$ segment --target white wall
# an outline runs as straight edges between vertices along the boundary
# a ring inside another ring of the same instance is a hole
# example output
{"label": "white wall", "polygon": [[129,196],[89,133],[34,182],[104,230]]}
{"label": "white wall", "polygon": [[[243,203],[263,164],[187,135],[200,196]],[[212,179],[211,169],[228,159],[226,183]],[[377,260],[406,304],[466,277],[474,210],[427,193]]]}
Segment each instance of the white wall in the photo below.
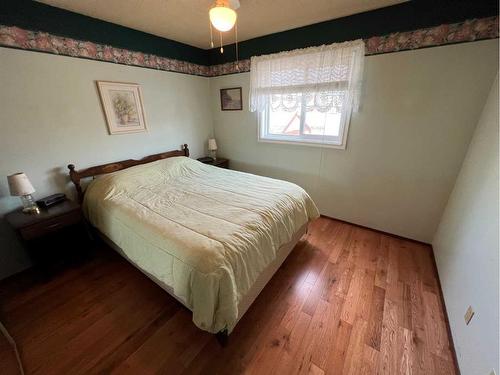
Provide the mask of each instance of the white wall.
{"label": "white wall", "polygon": [[[72,192],[67,175],[67,164],[72,163],[81,168],[101,163],[143,156],[154,153],[179,148],[181,144],[188,143],[193,157],[205,154],[205,143],[213,131],[210,106],[207,98],[209,94],[209,80],[205,78],[174,73],[19,50],[0,48],[0,175],[0,215],[20,205],[19,198],[9,196],[6,176],[15,172],[25,171],[37,190],[35,199],[56,192]],[[130,82],[141,84],[149,132],[123,135],[109,135],[94,80]],[[0,279],[24,268],[29,264],[25,254],[4,222],[0,219]]]}
{"label": "white wall", "polygon": [[[221,155],[230,158],[232,167],[236,169],[289,180],[302,186],[312,195],[323,214],[403,236],[427,242],[431,241],[457,175],[478,118],[487,96],[490,85],[498,69],[498,40],[485,41],[380,55],[367,57],[365,67],[365,87],[361,112],[353,114],[346,150],[327,149],[305,146],[262,143],[257,142],[257,118],[255,113],[248,112],[249,73],[230,75],[211,79],[210,83],[214,128]],[[244,111],[222,111],[220,109],[219,88],[243,86]]]}
{"label": "white wall", "polygon": [[[66,165],[71,162],[80,167],[177,148],[183,143],[189,143],[194,158],[204,153],[205,141],[212,133],[212,121],[222,155],[229,157],[233,168],[294,181],[310,192],[324,214],[430,243],[457,175],[492,80],[497,70],[498,40],[485,41],[367,57],[363,108],[353,116],[346,151],[303,146],[257,143],[257,117],[247,110],[249,73],[245,73],[209,79],[205,78],[32,52],[0,48],[0,211],[0,215],[18,206],[19,198],[9,197],[5,176],[18,171],[26,171],[37,189],[36,198],[60,191],[72,192],[68,182]],[[109,136],[94,80],[109,80],[141,83],[143,90],[149,133]],[[0,218],[0,279],[25,267],[29,262],[11,232]],[[220,112],[219,87],[243,86],[245,111]]]}
{"label": "white wall", "polygon": [[[440,278],[460,367],[462,374],[489,374],[493,367],[499,374],[499,208],[499,97],[497,76],[492,88],[471,142],[456,183],[445,210],[433,243]],[[476,312],[470,324],[466,327],[463,316],[469,304]]]}

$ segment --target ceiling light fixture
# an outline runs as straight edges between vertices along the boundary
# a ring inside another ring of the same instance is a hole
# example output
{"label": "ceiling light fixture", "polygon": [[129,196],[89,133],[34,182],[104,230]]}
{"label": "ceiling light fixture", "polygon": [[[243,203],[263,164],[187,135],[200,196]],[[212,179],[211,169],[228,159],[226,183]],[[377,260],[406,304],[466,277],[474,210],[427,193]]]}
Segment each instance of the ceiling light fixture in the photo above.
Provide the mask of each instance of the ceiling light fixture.
{"label": "ceiling light fixture", "polygon": [[238,53],[237,20],[237,14],[235,10],[239,8],[240,6],[239,0],[216,0],[213,6],[209,11],[210,29],[211,48],[214,47],[212,26],[213,27],[220,32],[220,52],[224,53],[223,44],[223,40],[222,33],[229,31],[234,28],[235,32],[236,60],[236,66],[238,69]]}
{"label": "ceiling light fixture", "polygon": [[216,1],[215,6],[210,9],[209,13],[209,17],[213,27],[221,32],[225,32],[231,30],[234,26],[237,19],[237,15],[235,11],[227,6],[225,1],[218,0],[220,1]]}

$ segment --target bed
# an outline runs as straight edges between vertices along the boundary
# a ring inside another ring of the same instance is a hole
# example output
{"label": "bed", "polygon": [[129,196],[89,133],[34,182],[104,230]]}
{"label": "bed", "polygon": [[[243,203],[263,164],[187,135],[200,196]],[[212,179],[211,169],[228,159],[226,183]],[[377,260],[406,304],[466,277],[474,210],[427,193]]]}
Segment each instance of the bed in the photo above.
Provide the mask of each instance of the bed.
{"label": "bed", "polygon": [[[140,160],[129,160],[77,170],[74,165],[69,165],[71,179],[75,185],[85,216],[90,223],[113,248],[191,311],[195,325],[208,332],[229,334],[305,232],[309,222],[320,215],[313,201],[303,189],[292,183],[206,165],[189,158],[189,149],[185,144],[182,149],[149,156]],[[96,177],[91,181],[83,192],[81,180],[86,177]]]}

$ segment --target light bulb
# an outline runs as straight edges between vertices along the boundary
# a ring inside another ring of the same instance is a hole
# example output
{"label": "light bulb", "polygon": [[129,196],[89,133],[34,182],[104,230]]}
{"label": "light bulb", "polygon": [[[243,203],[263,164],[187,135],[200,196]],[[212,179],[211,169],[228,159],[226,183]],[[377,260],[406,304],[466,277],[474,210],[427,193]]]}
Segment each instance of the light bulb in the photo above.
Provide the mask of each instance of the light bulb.
{"label": "light bulb", "polygon": [[236,21],[237,15],[235,11],[227,7],[221,6],[216,6],[210,9],[209,14],[210,20],[213,26],[218,30],[222,32],[228,31],[232,29]]}

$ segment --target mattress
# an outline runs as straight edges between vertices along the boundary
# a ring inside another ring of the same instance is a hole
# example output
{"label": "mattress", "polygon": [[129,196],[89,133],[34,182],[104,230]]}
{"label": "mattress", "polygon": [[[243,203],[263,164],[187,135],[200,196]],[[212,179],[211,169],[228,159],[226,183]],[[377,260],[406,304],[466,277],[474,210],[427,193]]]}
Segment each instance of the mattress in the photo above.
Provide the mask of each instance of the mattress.
{"label": "mattress", "polygon": [[296,233],[319,214],[314,202],[303,189],[292,183],[206,165],[186,157],[174,157],[133,167],[97,178],[87,187],[83,208],[90,223],[117,245],[128,259],[176,297],[193,312],[193,321],[199,328],[214,333],[225,330],[231,332],[239,318],[241,303],[263,271],[275,260],[281,246],[291,242]]}

